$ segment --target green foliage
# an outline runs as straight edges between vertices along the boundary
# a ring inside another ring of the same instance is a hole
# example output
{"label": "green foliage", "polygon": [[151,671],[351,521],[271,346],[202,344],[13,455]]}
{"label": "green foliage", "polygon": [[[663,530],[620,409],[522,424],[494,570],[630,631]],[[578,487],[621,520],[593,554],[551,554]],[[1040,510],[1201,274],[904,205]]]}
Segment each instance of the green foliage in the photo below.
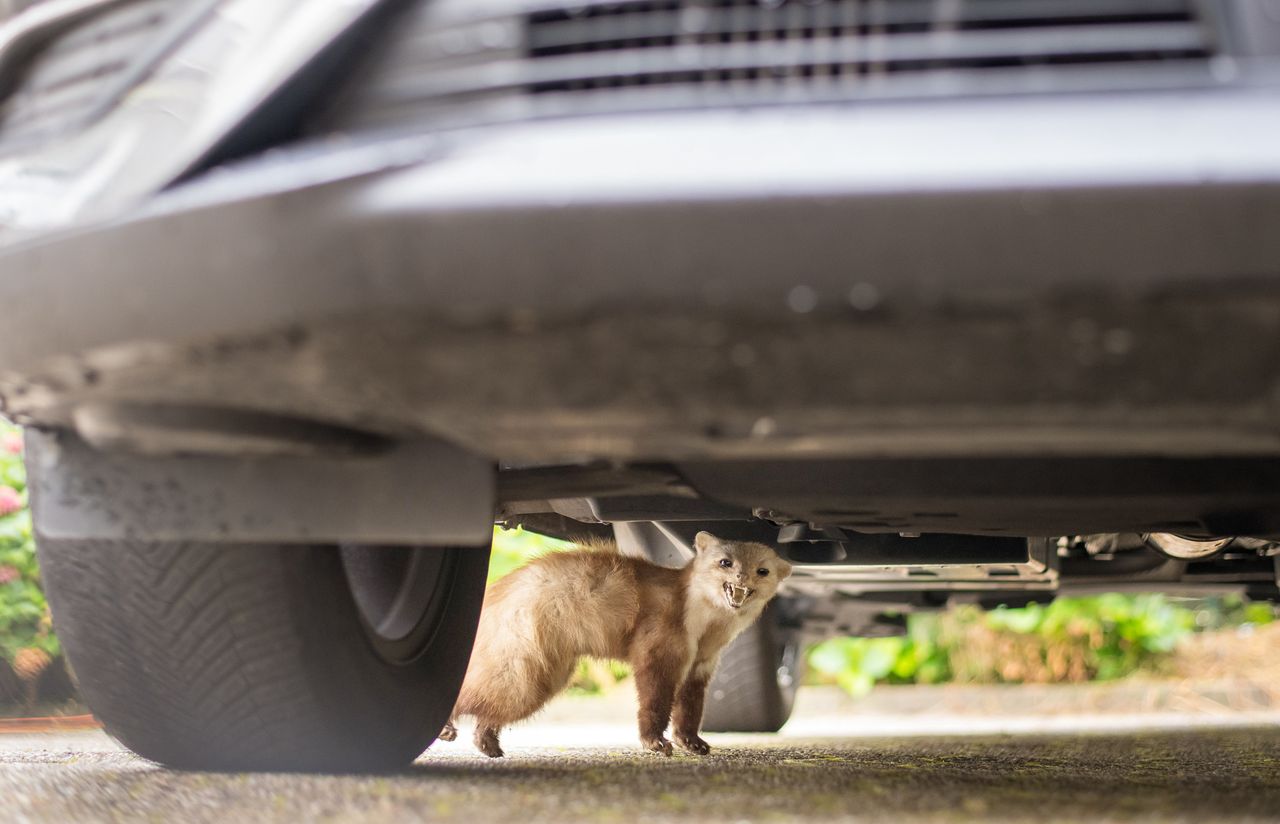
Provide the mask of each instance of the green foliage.
{"label": "green foliage", "polygon": [[1046,605],[1034,604],[1018,609],[999,608],[985,612],[975,607],[961,607],[944,613],[908,615],[908,634],[892,638],[836,638],[814,646],[807,655],[812,679],[837,684],[853,695],[865,694],[875,683],[936,683],[946,681],[977,683],[1036,683],[1117,679],[1139,672],[1160,672],[1179,641],[1196,630],[1272,622],[1275,616],[1270,603],[1250,603],[1234,596],[1179,602],[1158,594],[1129,595],[1111,594],[1090,597],[1058,599]]}
{"label": "green foliage", "polygon": [[631,668],[626,664],[618,661],[583,658],[579,660],[573,677],[567,689],[568,694],[585,695],[595,695],[607,692],[631,676]]}
{"label": "green foliage", "polygon": [[27,508],[26,482],[21,453],[19,429],[0,419],[0,658],[11,663],[16,653],[23,648],[37,648],[53,656],[59,653],[58,642],[52,631],[48,608],[40,584],[30,514]]}
{"label": "green foliage", "polygon": [[859,695],[866,693],[879,681],[890,681],[899,670],[914,672],[912,659],[915,650],[912,644],[902,642],[900,638],[855,638],[843,637],[816,646],[809,651],[808,665],[817,672],[828,676],[849,693]]}
{"label": "green foliage", "polygon": [[488,576],[489,583],[498,580],[526,563],[530,559],[549,552],[572,548],[575,544],[520,529],[511,530],[495,527]]}
{"label": "green foliage", "polygon": [[1111,680],[1137,671],[1160,656],[1172,652],[1178,640],[1194,630],[1194,612],[1184,606],[1174,605],[1163,595],[1144,595],[1130,596],[1111,594],[1087,598],[1059,600],[1045,606],[1033,604],[1021,609],[996,609],[987,614],[987,625],[994,630],[1038,635],[1048,644],[1068,644],[1078,639],[1089,639],[1092,654],[1089,669],[1097,680]]}

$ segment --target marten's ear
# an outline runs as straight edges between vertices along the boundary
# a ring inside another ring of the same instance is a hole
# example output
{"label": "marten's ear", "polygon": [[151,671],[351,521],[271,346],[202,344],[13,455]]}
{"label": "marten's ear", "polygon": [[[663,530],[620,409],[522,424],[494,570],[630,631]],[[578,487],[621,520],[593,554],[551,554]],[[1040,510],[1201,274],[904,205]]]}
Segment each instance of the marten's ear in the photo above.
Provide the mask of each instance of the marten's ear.
{"label": "marten's ear", "polygon": [[789,577],[792,572],[792,565],[788,562],[779,560],[777,571],[777,575],[779,582]]}
{"label": "marten's ear", "polygon": [[701,553],[707,549],[715,545],[719,542],[716,537],[705,531],[699,531],[694,538],[694,548],[696,552]]}

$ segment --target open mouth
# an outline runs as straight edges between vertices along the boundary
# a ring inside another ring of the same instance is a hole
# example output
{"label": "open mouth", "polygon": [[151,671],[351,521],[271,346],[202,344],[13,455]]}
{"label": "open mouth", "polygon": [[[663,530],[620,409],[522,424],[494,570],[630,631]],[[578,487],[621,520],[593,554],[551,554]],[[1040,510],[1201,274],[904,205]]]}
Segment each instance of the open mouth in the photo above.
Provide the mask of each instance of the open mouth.
{"label": "open mouth", "polygon": [[726,582],[723,586],[725,594],[726,600],[730,607],[735,609],[740,608],[754,591],[744,586],[739,586]]}

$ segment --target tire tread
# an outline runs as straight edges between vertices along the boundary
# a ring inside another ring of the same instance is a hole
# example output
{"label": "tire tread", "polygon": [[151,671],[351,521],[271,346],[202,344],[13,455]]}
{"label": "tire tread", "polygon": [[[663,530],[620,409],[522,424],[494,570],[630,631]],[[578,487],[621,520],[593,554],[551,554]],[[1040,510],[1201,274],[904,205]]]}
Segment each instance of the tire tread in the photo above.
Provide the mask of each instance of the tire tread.
{"label": "tire tread", "polygon": [[[406,763],[428,745],[451,710],[470,646],[470,635],[461,632],[465,644],[446,644],[451,659],[438,668],[441,680],[458,682],[420,695],[424,706],[413,706],[412,677],[375,657],[360,627],[333,547],[166,544],[41,539],[38,546],[55,622],[90,707],[121,742],[143,756],[175,767],[209,769],[381,769]],[[346,671],[365,657],[382,669],[362,675]],[[482,550],[467,550],[481,557],[480,587],[487,558]],[[333,662],[326,660],[325,644],[333,646]],[[482,592],[471,582],[476,605]]]}

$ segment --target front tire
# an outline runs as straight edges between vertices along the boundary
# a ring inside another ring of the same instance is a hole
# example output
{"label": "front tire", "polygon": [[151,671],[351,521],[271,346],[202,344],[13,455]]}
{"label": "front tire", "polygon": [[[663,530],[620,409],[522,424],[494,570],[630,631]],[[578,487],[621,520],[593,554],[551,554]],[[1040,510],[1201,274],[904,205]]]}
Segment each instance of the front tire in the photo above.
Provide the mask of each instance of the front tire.
{"label": "front tire", "polygon": [[[350,771],[381,770],[407,765],[430,744],[448,719],[468,662],[484,590],[489,552],[475,548],[435,549],[123,542],[40,538],[39,557],[56,628],[87,703],[111,734],[134,752],[163,764],[184,769]],[[401,588],[419,600],[407,614],[394,586],[396,570],[415,570]]]}

